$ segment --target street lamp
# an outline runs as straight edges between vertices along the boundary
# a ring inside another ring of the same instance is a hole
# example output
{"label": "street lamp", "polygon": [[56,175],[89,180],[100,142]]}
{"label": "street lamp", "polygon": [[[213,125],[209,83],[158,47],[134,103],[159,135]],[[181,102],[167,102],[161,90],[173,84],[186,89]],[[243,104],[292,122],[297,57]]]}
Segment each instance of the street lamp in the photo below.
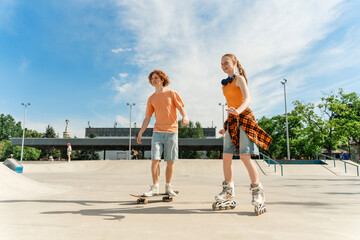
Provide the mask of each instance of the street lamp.
{"label": "street lamp", "polygon": [[24,143],[25,130],[26,114],[26,110],[28,105],[29,107],[30,103],[25,104],[23,103],[20,104],[24,106],[24,119],[23,128],[22,143],[21,152],[20,161],[24,160],[23,159],[23,155]]}
{"label": "street lamp", "polygon": [[[224,107],[228,105],[227,104],[226,102],[225,104],[219,103],[219,106],[222,106],[222,124],[223,126],[224,124],[225,120],[224,119]],[[225,142],[225,136],[223,139],[223,145]],[[221,129],[225,128],[222,126]]]}
{"label": "street lamp", "polygon": [[289,161],[290,159],[290,155],[289,138],[288,121],[287,115],[287,111],[286,96],[286,87],[285,85],[287,81],[287,79],[283,79],[283,81],[281,81],[281,83],[284,87],[284,92],[285,106],[285,110],[286,126],[286,130],[287,146],[287,157]]}
{"label": "street lamp", "polygon": [[222,106],[222,121],[223,125],[225,121],[224,118],[224,107],[227,106],[227,103],[223,104],[219,103],[219,106]]}
{"label": "street lamp", "polygon": [[128,154],[129,158],[128,158],[130,161],[131,157],[131,126],[132,128],[131,123],[132,107],[135,106],[135,103],[129,104],[131,103],[127,103],[127,104],[130,108],[130,117],[129,132],[129,156]]}

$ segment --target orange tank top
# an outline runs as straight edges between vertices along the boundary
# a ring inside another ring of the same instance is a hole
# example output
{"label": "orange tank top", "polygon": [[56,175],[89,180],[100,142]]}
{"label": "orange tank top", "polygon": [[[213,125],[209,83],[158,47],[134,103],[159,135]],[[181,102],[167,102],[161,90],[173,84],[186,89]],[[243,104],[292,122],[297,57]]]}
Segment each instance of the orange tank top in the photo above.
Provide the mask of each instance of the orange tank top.
{"label": "orange tank top", "polygon": [[234,80],[230,83],[225,86],[222,87],[223,93],[226,99],[228,107],[232,107],[237,108],[243,103],[244,99],[240,88],[237,86],[235,84],[236,78],[239,76],[236,76]]}

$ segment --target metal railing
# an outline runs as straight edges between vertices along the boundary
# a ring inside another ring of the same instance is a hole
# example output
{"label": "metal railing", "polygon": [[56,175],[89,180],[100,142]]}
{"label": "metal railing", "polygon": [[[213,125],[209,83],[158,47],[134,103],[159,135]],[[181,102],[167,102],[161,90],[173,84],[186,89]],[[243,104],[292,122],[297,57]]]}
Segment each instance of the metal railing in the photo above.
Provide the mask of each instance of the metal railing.
{"label": "metal railing", "polygon": [[319,156],[323,156],[324,158],[325,163],[328,157],[331,160],[333,160],[334,167],[336,167],[335,159],[336,160],[338,160],[343,162],[344,163],[345,173],[347,173],[347,168],[346,164],[348,164],[356,167],[357,169],[357,176],[359,176],[359,166],[352,163],[350,163],[340,159],[336,159],[335,157],[330,156],[316,152],[316,158],[317,160]]}
{"label": "metal railing", "polygon": [[261,153],[259,153],[259,160],[262,156],[263,161],[265,161],[268,165],[270,168],[270,162],[273,162],[274,164],[274,170],[276,174],[277,170],[276,165],[278,164],[281,168],[281,176],[283,176],[283,168],[282,164],[279,163],[273,159],[268,156]]}

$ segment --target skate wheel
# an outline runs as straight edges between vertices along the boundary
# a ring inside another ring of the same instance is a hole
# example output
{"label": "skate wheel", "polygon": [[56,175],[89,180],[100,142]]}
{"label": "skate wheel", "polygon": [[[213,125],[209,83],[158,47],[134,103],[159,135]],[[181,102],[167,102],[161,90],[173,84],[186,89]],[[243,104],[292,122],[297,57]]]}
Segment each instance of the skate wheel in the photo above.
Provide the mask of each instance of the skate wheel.
{"label": "skate wheel", "polygon": [[221,211],[225,208],[222,207],[217,208]]}
{"label": "skate wheel", "polygon": [[235,206],[230,206],[231,209],[235,209]]}
{"label": "skate wheel", "polygon": [[163,197],[162,200],[164,202],[166,202],[166,197]]}
{"label": "skate wheel", "polygon": [[141,200],[139,199],[137,199],[137,204],[140,204],[141,202]]}
{"label": "skate wheel", "polygon": [[168,198],[168,201],[171,202],[173,201],[173,198],[169,197],[171,198]]}
{"label": "skate wheel", "polygon": [[257,208],[255,206],[254,211],[255,215],[257,216],[261,215],[260,214]]}
{"label": "skate wheel", "polygon": [[147,204],[148,202],[147,198],[146,200],[145,198],[143,201],[144,204]]}
{"label": "skate wheel", "polygon": [[212,208],[215,212],[217,209],[216,204],[218,203],[214,202],[212,205]]}
{"label": "skate wheel", "polygon": [[227,206],[226,205],[225,210],[229,210],[231,208]]}

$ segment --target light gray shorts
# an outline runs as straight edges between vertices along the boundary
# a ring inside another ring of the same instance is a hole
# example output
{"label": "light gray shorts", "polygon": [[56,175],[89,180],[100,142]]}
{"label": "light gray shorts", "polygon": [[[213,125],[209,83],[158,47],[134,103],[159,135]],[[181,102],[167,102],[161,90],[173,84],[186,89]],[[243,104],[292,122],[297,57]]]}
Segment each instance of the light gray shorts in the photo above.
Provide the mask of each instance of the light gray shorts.
{"label": "light gray shorts", "polygon": [[151,150],[151,159],[154,160],[161,160],[162,153],[164,152],[164,160],[167,161],[174,161],[178,159],[178,133],[162,132],[153,132]]}
{"label": "light gray shorts", "polygon": [[250,140],[241,126],[239,126],[240,130],[240,136],[239,151],[236,151],[236,149],[235,145],[231,139],[230,135],[227,130],[224,137],[224,142],[223,153],[234,154],[232,155],[247,154],[259,154],[259,150],[256,144]]}

